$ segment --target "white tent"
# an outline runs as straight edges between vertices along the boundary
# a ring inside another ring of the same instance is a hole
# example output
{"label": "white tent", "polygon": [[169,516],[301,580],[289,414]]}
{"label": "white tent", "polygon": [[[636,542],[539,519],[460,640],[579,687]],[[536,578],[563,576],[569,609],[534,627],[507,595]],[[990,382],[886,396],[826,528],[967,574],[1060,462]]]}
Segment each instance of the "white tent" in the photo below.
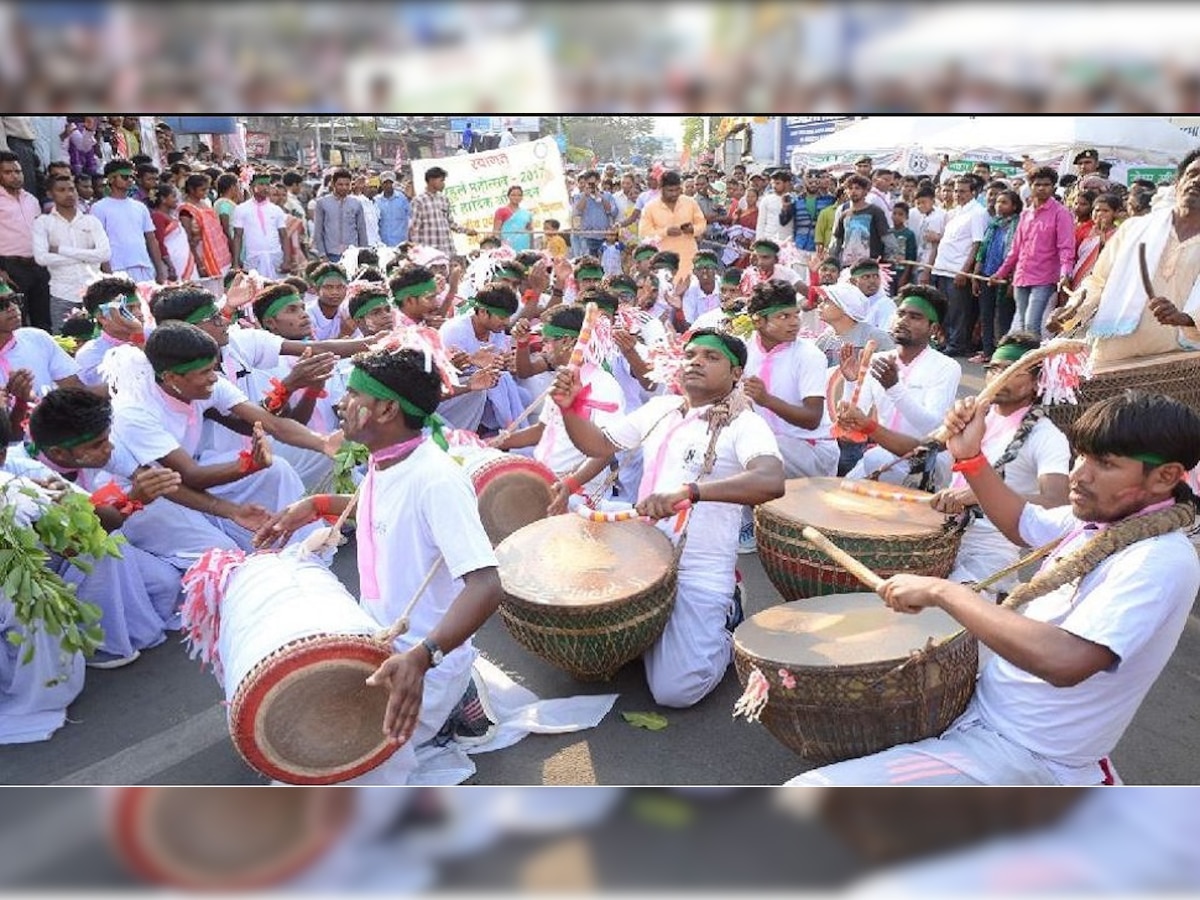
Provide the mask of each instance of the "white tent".
{"label": "white tent", "polygon": [[1066,161],[1069,165],[1075,154],[1084,149],[1095,148],[1102,159],[1155,166],[1172,166],[1200,144],[1199,140],[1163,118],[1155,117],[1071,116],[1027,117],[980,116],[950,130],[942,130],[931,138],[925,148],[931,152],[963,156],[975,154],[999,155],[1014,158],[1027,154],[1037,160],[1046,161],[1069,157]]}
{"label": "white tent", "polygon": [[790,164],[797,170],[810,166],[848,166],[859,156],[870,155],[875,166],[895,168],[904,172],[925,173],[933,163],[926,158],[924,149],[941,133],[969,123],[969,118],[964,116],[872,116],[807,145],[795,148]]}

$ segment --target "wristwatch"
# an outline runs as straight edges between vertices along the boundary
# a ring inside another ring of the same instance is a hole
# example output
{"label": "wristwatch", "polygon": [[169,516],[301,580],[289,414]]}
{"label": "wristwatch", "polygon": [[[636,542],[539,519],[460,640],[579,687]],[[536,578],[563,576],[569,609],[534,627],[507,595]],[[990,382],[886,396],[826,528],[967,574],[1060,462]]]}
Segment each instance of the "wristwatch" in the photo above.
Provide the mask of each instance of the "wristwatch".
{"label": "wristwatch", "polygon": [[443,660],[444,654],[440,647],[430,638],[427,637],[420,643],[428,652],[430,659],[430,668],[437,667]]}

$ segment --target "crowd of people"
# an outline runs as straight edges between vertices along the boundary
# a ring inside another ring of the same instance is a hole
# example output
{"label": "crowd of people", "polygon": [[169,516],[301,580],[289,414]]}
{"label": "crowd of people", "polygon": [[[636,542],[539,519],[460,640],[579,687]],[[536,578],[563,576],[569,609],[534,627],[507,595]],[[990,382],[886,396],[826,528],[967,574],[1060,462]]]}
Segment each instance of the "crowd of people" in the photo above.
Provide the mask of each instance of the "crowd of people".
{"label": "crowd of people", "polygon": [[[1124,395],[1088,408],[1069,436],[1045,417],[1037,368],[1008,379],[990,407],[957,400],[965,358],[996,379],[1062,328],[1086,327],[1110,360],[1200,348],[1200,151],[1181,161],[1174,187],[1152,203],[1139,184],[1127,192],[1103,178],[1095,150],[1079,153],[1073,182],[1030,159],[1022,179],[994,179],[986,165],[918,180],[859,161],[850,172],[697,168],[693,171],[592,169],[569,173],[570,223],[534,222],[515,183],[486,234],[460,226],[445,195],[447,171],[431,166],[418,193],[405,172],[329,170],[316,193],[302,172],[255,165],[222,168],[182,155],[163,171],[132,153],[102,160],[75,129],[30,192],[27,155],[0,151],[0,365],[5,478],[43,498],[76,488],[89,493],[105,528],[123,534],[132,552],[85,573],[59,557],[51,563],[103,612],[104,642],[88,666],[124,667],[178,626],[179,576],[209,548],[251,551],[297,542],[348,508],[351,494],[331,490],[336,456],[360,446],[357,548],[363,605],[383,626],[393,622],[438,557],[416,626],[371,680],[391,692],[384,730],[403,747],[388,776],[404,782],[418,764],[412,746],[439,736],[479,742],[496,726],[472,669],[472,638],[502,600],[496,560],[463,469],[443,447],[479,447],[532,456],[555,476],[550,513],[633,506],[678,541],[680,509],[688,516],[674,612],[644,662],[655,702],[681,708],[701,702],[725,678],[743,608],[736,557],[756,551],[753,508],[783,495],[787,478],[871,478],[931,491],[934,510],[972,518],[948,581],[896,575],[879,590],[889,607],[908,614],[938,604],[993,650],[970,709],[939,742],[803,778],[851,783],[1098,783],[1112,776],[1106,759],[1175,646],[1200,584],[1196,555],[1178,529],[1200,455],[1200,417],[1177,401],[1154,395]],[[61,657],[45,630],[32,665],[0,650],[0,740],[47,739],[84,683],[84,657]],[[1019,614],[992,602],[1017,587],[1010,578],[985,597],[967,586],[1053,538],[1063,538],[1032,605]],[[1096,557],[1092,534],[1144,517],[1151,529]],[[1159,291],[1147,297],[1137,279],[1137,246]],[[944,447],[926,440],[943,423],[952,435]],[[454,241],[459,234],[479,244],[465,255]],[[30,630],[6,614],[5,630]]]}

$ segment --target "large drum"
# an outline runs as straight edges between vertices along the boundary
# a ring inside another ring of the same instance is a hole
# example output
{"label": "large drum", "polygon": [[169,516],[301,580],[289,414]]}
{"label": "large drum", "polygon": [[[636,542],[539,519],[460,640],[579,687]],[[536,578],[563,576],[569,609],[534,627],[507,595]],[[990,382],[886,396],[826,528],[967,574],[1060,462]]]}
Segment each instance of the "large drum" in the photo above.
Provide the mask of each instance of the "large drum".
{"label": "large drum", "polygon": [[[229,702],[229,726],[233,744],[248,764],[265,776],[292,784],[318,785],[346,781],[379,766],[397,749],[381,733],[388,692],[363,683],[392,652],[371,636],[380,628],[327,568],[290,548],[283,553],[256,553],[217,578],[219,621],[214,667]],[[212,552],[198,562],[184,578],[191,596],[193,578],[204,579],[213,572]],[[185,627],[196,632],[196,615],[191,600],[185,605]]]}
{"label": "large drum", "polygon": [[524,527],[498,546],[499,572],[505,595],[499,610],[510,633],[525,648],[582,681],[608,680],[625,664],[645,652],[661,634],[674,606],[676,575],[675,551],[665,534],[644,522],[595,523],[570,514],[549,518]]}
{"label": "large drum", "polygon": [[842,478],[800,478],[787,481],[785,496],[755,508],[756,537],[759,559],[771,582],[787,601],[828,594],[860,591],[862,583],[800,535],[804,526],[813,526],[883,577],[904,572],[945,578],[952,569],[961,542],[961,528],[957,521],[931,509],[927,501],[930,495],[908,488],[886,485],[886,493],[908,495],[926,502],[914,502],[874,497],[842,489]]}
{"label": "large drum", "polygon": [[509,454],[492,448],[470,447],[454,447],[451,454],[460,458],[477,494],[481,521],[490,540],[495,546],[524,526],[547,517],[547,511],[552,499],[552,487],[557,480],[553,472],[540,462],[517,454]]}
{"label": "large drum", "polygon": [[1077,390],[1079,404],[1056,404],[1045,407],[1048,417],[1061,429],[1066,430],[1090,405],[1131,388],[1171,396],[1200,413],[1200,352],[1177,352],[1098,365],[1090,380],[1083,382]]}
{"label": "large drum", "polygon": [[734,658],[738,677],[745,686],[754,667],[767,679],[770,691],[760,719],[774,737],[806,759],[822,764],[857,757],[940,734],[966,707],[973,693],[978,663],[978,642],[945,612],[931,607],[914,616],[892,612],[875,593],[829,595],[771,607],[746,620],[734,633]]}

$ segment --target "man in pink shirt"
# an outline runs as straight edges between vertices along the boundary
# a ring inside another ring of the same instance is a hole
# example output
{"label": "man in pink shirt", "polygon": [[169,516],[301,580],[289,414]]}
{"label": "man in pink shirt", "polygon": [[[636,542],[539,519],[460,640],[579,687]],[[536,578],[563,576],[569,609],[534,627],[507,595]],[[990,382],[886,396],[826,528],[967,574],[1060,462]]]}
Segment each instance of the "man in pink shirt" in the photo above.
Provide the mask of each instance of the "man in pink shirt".
{"label": "man in pink shirt", "polygon": [[1059,290],[1066,287],[1073,267],[1075,254],[1074,221],[1072,214],[1054,195],[1058,175],[1051,167],[1042,167],[1033,172],[1031,179],[1031,200],[1020,217],[1009,254],[991,279],[992,283],[1007,279],[1015,271],[1013,279],[1016,310],[1012,326],[1013,331],[1024,329],[1047,338],[1043,322],[1053,307]]}
{"label": "man in pink shirt", "polygon": [[49,272],[35,262],[33,251],[33,221],[41,214],[40,204],[34,195],[25,190],[23,171],[17,155],[4,150],[0,155],[0,278],[9,281],[15,289],[25,295],[25,308],[28,324],[47,331],[51,330]]}

